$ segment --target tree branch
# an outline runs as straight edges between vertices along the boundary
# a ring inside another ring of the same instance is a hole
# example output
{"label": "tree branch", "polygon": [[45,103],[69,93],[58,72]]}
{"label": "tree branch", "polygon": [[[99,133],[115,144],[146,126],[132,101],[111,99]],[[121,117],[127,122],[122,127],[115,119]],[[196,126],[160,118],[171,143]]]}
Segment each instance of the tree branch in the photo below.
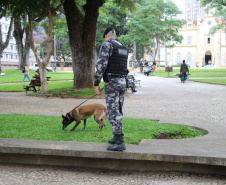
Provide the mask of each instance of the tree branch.
{"label": "tree branch", "polygon": [[28,15],[29,21],[29,28],[31,40],[31,45],[30,46],[35,56],[36,60],[36,61],[38,64],[39,67],[40,63],[40,62],[37,51],[35,47],[34,40],[33,30],[32,21],[32,17],[29,13]]}
{"label": "tree branch", "polygon": [[48,63],[50,58],[52,47],[52,34],[53,22],[52,18],[53,20],[53,16],[51,11],[49,8],[48,13],[49,25],[48,40],[48,50],[47,54],[45,58],[45,60],[46,66]]}
{"label": "tree branch", "polygon": [[61,2],[56,9],[52,12],[52,16],[54,16],[56,12],[60,9],[63,4],[64,4],[65,0],[62,0]]}
{"label": "tree branch", "polygon": [[96,1],[91,0],[87,0],[87,2],[83,7],[83,8],[85,11],[85,19],[83,23],[83,33],[82,37],[83,41],[85,38],[87,41],[88,42],[93,43],[92,40],[93,39],[91,35],[95,35],[96,31],[96,25],[98,14],[99,7],[103,6],[104,0],[94,0]]}
{"label": "tree branch", "polygon": [[[2,51],[8,46],[11,34],[13,21],[13,18],[11,17],[9,29],[7,35],[7,39],[6,40],[2,45],[1,49]],[[1,31],[1,30],[0,29],[0,31]]]}

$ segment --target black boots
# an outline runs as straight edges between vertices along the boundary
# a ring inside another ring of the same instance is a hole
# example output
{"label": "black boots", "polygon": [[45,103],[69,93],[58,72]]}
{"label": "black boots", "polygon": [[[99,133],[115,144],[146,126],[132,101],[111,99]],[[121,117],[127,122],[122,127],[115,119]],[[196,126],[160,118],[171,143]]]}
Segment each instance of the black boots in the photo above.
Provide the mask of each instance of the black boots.
{"label": "black boots", "polygon": [[125,147],[123,136],[125,134],[118,134],[113,136],[115,137],[107,142],[109,142],[110,143],[115,145],[109,146],[108,145],[107,150],[112,151],[121,151],[126,150],[126,145]]}
{"label": "black boots", "polygon": [[[108,143],[111,144],[115,144],[116,142],[116,135],[114,135],[113,139],[108,140]],[[122,135],[123,143],[124,141],[124,136],[123,138],[124,134],[125,133],[120,134]]]}
{"label": "black boots", "polygon": [[116,136],[114,135],[113,139],[108,140],[108,143],[111,144],[115,144],[116,142]]}

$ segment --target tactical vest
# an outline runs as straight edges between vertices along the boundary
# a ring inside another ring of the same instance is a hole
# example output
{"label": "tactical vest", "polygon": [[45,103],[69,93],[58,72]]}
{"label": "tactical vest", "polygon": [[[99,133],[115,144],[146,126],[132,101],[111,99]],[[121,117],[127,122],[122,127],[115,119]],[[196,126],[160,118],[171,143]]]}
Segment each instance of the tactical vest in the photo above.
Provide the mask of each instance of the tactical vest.
{"label": "tactical vest", "polygon": [[126,46],[122,44],[115,40],[110,40],[107,42],[110,42],[113,46],[113,50],[112,55],[109,59],[107,67],[107,73],[112,73],[116,74],[125,75],[127,74],[127,66],[128,50]]}

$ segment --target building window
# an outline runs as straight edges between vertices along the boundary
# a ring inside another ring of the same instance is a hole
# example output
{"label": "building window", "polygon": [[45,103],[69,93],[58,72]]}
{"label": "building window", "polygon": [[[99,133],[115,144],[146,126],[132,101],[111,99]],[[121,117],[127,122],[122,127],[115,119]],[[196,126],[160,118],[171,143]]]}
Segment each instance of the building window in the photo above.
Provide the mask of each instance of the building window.
{"label": "building window", "polygon": [[207,43],[210,44],[210,38],[208,36],[207,41]]}
{"label": "building window", "polygon": [[187,44],[190,45],[191,45],[192,42],[191,37],[192,36],[188,36],[187,39]]}
{"label": "building window", "polygon": [[18,55],[15,55],[15,59],[18,59]]}
{"label": "building window", "polygon": [[11,59],[13,59],[13,55],[11,55]]}
{"label": "building window", "polygon": [[204,38],[205,39],[204,42],[206,44],[212,44],[213,42],[213,35],[205,35]]}
{"label": "building window", "polygon": [[8,54],[6,54],[6,59],[8,59]]}
{"label": "building window", "polygon": [[188,28],[192,28],[192,24],[188,24]]}
{"label": "building window", "polygon": [[181,61],[181,53],[177,53],[177,63],[180,63]]}
{"label": "building window", "polygon": [[5,21],[8,21],[8,19],[9,18],[5,17]]}
{"label": "building window", "polygon": [[191,62],[191,53],[188,53],[187,56],[187,62]]}
{"label": "building window", "polygon": [[5,30],[8,30],[8,26],[6,24],[5,26]]}
{"label": "building window", "polygon": [[171,54],[169,53],[167,53],[167,62],[169,62],[171,57]]}
{"label": "building window", "polygon": [[11,50],[13,50],[13,45],[11,45]]}

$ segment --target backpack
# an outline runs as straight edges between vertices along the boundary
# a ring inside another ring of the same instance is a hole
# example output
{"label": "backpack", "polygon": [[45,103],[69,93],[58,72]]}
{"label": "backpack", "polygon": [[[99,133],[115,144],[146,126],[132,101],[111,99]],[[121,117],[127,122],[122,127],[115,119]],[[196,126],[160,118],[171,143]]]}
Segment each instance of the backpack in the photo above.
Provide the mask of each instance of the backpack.
{"label": "backpack", "polygon": [[22,68],[22,73],[25,73],[25,67]]}

